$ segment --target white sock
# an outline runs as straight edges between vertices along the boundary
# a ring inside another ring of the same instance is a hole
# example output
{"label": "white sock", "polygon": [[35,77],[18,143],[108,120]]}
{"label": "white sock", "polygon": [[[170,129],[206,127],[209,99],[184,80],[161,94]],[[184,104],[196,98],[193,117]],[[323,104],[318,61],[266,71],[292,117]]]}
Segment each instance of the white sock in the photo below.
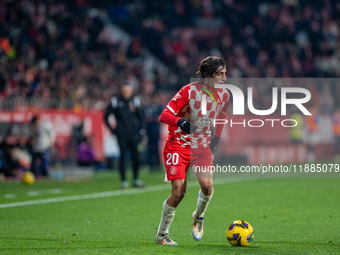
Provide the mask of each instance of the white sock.
{"label": "white sock", "polygon": [[171,206],[166,203],[166,199],[163,204],[163,209],[161,219],[158,230],[158,233],[169,233],[169,228],[175,215],[176,208]]}
{"label": "white sock", "polygon": [[204,214],[213,195],[213,193],[209,196],[205,196],[201,190],[200,188],[199,193],[198,200],[197,202],[196,217],[204,217]]}

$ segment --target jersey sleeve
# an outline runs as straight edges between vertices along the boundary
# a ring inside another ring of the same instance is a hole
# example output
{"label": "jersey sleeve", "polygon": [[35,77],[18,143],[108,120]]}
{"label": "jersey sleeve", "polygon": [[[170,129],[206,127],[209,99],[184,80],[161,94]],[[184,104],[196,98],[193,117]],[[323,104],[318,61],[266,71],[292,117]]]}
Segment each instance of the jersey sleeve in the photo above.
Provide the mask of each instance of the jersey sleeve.
{"label": "jersey sleeve", "polygon": [[181,109],[184,107],[188,104],[189,100],[189,86],[185,86],[179,91],[176,94],[170,101],[160,116],[160,121],[165,123],[169,125],[175,126],[180,118],[175,116],[181,111]]}
{"label": "jersey sleeve", "polygon": [[186,86],[176,93],[176,94],[170,101],[166,107],[167,108],[172,112],[175,117],[181,110],[181,109],[187,105],[188,105],[189,100],[189,96],[190,86]]}
{"label": "jersey sleeve", "polygon": [[165,108],[163,112],[160,114],[159,118],[160,122],[162,122],[171,126],[176,126],[178,121],[180,118],[174,116],[171,111],[167,108]]}
{"label": "jersey sleeve", "polygon": [[[227,111],[229,104],[230,100],[230,96],[229,93],[225,93],[227,94],[223,97],[227,97],[225,98],[223,98],[226,102],[220,112],[217,117],[217,119],[221,119],[225,120],[227,116]],[[221,137],[224,126],[224,125],[219,124],[221,125],[216,125],[215,136],[217,137]]]}

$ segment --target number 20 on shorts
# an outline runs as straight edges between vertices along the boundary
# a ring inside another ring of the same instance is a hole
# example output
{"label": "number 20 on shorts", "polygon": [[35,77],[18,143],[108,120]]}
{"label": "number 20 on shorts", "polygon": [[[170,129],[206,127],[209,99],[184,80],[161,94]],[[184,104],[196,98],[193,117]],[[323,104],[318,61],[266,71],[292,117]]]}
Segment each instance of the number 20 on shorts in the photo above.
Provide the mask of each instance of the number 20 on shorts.
{"label": "number 20 on shorts", "polygon": [[168,152],[167,157],[166,165],[177,165],[179,160],[179,154],[177,153],[169,153]]}

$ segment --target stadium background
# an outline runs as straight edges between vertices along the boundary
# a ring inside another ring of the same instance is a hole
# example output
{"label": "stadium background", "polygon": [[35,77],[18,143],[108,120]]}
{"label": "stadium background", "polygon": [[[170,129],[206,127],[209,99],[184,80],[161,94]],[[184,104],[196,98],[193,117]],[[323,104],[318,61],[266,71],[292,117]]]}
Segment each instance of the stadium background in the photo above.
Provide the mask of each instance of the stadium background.
{"label": "stadium background", "polygon": [[[0,104],[1,140],[14,143],[25,137],[25,125],[34,114],[39,114],[43,120],[51,123],[57,135],[51,163],[69,164],[75,157],[69,150],[72,127],[84,118],[86,134],[92,136],[97,160],[105,163],[105,157],[117,157],[119,153],[114,138],[104,126],[102,119],[103,110],[112,95],[117,94],[119,84],[128,81],[143,100],[143,105],[160,104],[163,108],[179,88],[188,83],[195,73],[200,61],[208,55],[221,56],[227,63],[228,77],[233,78],[318,78],[304,86],[311,91],[312,99],[306,107],[314,113],[309,119],[290,108],[289,118],[299,119],[300,124],[296,129],[263,127],[258,129],[226,127],[217,156],[233,163],[247,162],[251,164],[290,162],[300,162],[317,159],[331,159],[335,156],[334,149],[340,138],[339,117],[335,111],[339,107],[340,91],[336,82],[340,71],[339,39],[340,5],[337,1],[302,1],[292,0],[270,1],[237,1],[229,0],[181,1],[104,1],[79,0],[71,1],[41,1],[20,0],[16,1],[1,1],[0,6]],[[271,104],[271,85],[253,84],[254,104],[257,109],[268,109]],[[309,144],[306,138],[312,132],[318,136],[317,143],[313,145],[314,156],[309,158]],[[163,125],[161,136],[163,143],[167,132]],[[255,117],[248,113],[242,120]],[[232,105],[228,114],[231,119]],[[278,114],[272,118],[281,118]]]}

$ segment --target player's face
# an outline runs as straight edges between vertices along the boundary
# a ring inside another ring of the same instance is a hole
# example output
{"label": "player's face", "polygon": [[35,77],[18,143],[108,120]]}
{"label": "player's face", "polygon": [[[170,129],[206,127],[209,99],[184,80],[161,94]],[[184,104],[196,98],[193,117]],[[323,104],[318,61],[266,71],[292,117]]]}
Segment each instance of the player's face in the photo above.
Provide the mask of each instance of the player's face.
{"label": "player's face", "polygon": [[133,88],[131,86],[127,85],[126,85],[122,87],[121,90],[121,94],[124,99],[127,100],[130,98],[131,98],[131,97],[133,93]]}
{"label": "player's face", "polygon": [[217,79],[215,83],[222,84],[226,81],[226,67],[225,67],[222,66],[218,67],[217,71],[214,75],[213,78]]}

